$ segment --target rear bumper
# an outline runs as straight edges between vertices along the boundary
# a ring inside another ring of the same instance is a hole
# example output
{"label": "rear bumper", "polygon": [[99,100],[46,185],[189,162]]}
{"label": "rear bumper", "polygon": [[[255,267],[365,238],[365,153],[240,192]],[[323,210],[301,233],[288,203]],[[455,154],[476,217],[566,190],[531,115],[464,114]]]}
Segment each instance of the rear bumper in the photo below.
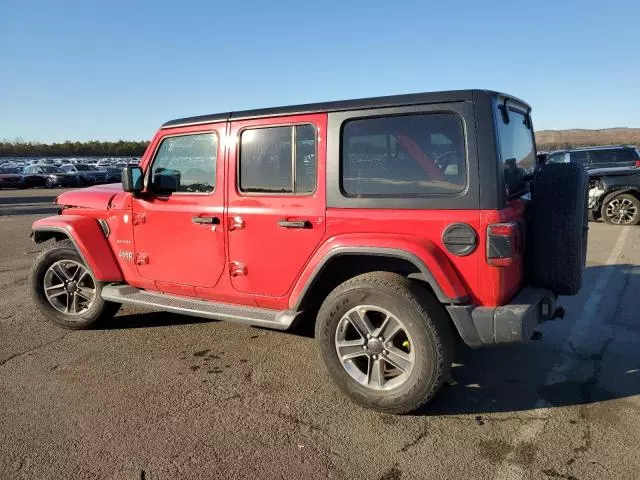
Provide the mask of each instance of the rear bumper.
{"label": "rear bumper", "polygon": [[540,323],[553,318],[557,307],[557,298],[551,291],[532,287],[524,287],[508,304],[497,307],[459,306],[450,306],[446,307],[460,335],[465,343],[472,347],[512,343],[521,343],[530,340],[536,326]]}

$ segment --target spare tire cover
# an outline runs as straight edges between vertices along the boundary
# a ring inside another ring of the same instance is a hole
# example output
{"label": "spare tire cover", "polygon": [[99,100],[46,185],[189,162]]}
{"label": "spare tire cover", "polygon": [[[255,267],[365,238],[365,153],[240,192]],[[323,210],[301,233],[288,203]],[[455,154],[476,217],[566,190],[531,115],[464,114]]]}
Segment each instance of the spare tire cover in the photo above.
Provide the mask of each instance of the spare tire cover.
{"label": "spare tire cover", "polygon": [[558,295],[576,295],[580,289],[586,261],[588,220],[587,196],[588,184],[586,169],[581,165],[569,163],[543,164],[534,175],[532,189],[532,199],[527,216],[527,243],[526,254],[529,282],[535,286],[548,289]]}

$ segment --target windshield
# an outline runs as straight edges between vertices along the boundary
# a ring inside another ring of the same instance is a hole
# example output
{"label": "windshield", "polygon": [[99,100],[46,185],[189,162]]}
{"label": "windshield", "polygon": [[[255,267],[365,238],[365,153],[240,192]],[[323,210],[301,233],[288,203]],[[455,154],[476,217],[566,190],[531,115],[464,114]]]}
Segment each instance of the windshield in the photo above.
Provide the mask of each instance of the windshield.
{"label": "windshield", "polygon": [[93,171],[97,170],[93,167],[88,165],[75,165],[76,170],[81,171]]}
{"label": "windshield", "polygon": [[507,107],[508,115],[503,115],[502,106],[495,103],[495,120],[497,124],[498,141],[500,160],[504,177],[505,190],[508,197],[515,197],[528,193],[529,189],[525,176],[533,172],[536,164],[536,156],[532,128],[527,114],[519,110]]}

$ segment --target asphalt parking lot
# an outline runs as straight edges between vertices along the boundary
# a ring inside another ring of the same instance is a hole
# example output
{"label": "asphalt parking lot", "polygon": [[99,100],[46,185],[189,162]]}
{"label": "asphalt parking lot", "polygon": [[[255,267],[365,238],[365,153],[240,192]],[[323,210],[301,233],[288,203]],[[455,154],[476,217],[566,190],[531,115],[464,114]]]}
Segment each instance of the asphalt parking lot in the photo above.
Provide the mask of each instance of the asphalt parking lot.
{"label": "asphalt parking lot", "polygon": [[28,299],[26,278],[38,248],[28,240],[32,220],[56,212],[51,202],[57,190],[0,191],[0,478],[5,479],[269,479],[368,479],[377,480],[466,478],[481,479],[638,479],[640,473],[640,228],[591,224],[586,278],[580,295],[563,300],[568,317],[539,326],[542,338],[525,345],[481,350],[457,349],[452,382],[419,414],[397,417],[363,410],[342,397],[325,376],[306,328],[283,333],[162,313],[123,308],[111,324],[92,331],[65,331],[45,321]]}

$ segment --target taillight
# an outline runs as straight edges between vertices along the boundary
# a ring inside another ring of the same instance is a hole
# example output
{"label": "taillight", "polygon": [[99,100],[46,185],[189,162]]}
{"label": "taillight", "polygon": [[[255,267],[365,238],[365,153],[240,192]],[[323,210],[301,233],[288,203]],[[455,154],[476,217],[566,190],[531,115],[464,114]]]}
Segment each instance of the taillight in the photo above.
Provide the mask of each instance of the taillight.
{"label": "taillight", "polygon": [[517,222],[500,223],[490,224],[487,229],[487,261],[489,265],[500,267],[511,265],[513,259],[520,250],[520,230]]}
{"label": "taillight", "polygon": [[638,160],[635,162],[635,166],[640,168],[640,160]]}

